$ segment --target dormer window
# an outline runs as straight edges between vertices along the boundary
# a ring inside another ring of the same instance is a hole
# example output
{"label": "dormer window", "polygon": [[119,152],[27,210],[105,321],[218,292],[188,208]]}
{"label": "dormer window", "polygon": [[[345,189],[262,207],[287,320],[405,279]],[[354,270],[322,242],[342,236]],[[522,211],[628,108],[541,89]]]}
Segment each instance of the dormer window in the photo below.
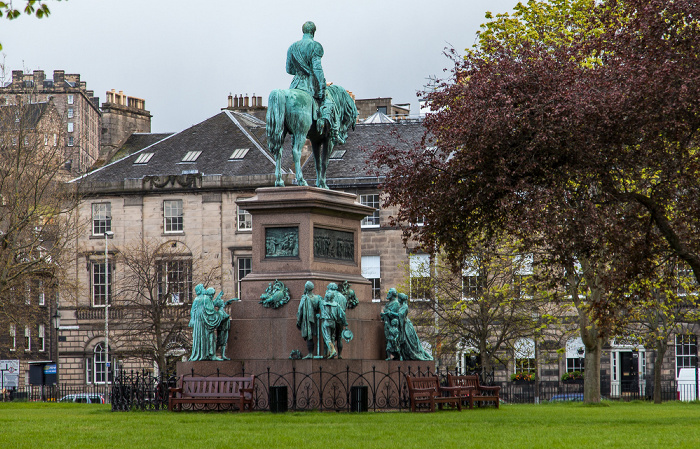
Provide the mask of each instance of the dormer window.
{"label": "dormer window", "polygon": [[238,160],[243,159],[249,150],[249,148],[242,148],[234,150],[234,151],[229,158],[229,160]]}
{"label": "dormer window", "polygon": [[334,150],[331,155],[330,158],[331,159],[342,159],[344,155],[346,152],[346,150],[342,150],[341,149],[337,150]]}
{"label": "dormer window", "polygon": [[181,162],[195,162],[200,155],[201,155],[202,151],[190,151],[182,158]]}
{"label": "dormer window", "polygon": [[155,153],[149,152],[145,153],[140,154],[134,162],[134,164],[147,164],[150,160],[154,154]]}

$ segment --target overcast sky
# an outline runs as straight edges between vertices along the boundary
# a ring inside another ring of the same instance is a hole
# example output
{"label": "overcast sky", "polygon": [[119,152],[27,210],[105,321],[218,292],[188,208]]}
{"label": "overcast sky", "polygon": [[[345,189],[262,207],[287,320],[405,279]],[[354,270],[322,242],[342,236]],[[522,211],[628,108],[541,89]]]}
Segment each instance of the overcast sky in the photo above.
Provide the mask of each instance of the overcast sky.
{"label": "overcast sky", "polygon": [[[115,89],[128,95],[145,99],[147,109],[152,113],[152,132],[179,131],[214,115],[226,106],[228,93],[262,96],[265,106],[270,90],[289,87],[292,77],[285,72],[286,51],[291,43],[301,38],[301,26],[308,19],[317,25],[316,40],[324,46],[325,55],[322,61],[326,79],[353,92],[359,98],[393,97],[393,103],[411,103],[412,115],[418,112],[417,94],[432,76],[443,77],[451,62],[442,54],[445,47],[452,46],[460,51],[474,44],[476,34],[487,10],[495,13],[511,11],[517,0],[433,0],[429,1],[403,0],[286,1],[282,0],[227,1],[199,0],[69,0],[60,2],[48,1],[52,13],[49,18],[40,20],[27,16],[11,22],[4,19],[0,23],[0,37],[7,70],[45,70],[49,79],[56,68],[78,74],[103,102],[107,90]],[[25,0],[15,0],[16,6],[25,4]]]}

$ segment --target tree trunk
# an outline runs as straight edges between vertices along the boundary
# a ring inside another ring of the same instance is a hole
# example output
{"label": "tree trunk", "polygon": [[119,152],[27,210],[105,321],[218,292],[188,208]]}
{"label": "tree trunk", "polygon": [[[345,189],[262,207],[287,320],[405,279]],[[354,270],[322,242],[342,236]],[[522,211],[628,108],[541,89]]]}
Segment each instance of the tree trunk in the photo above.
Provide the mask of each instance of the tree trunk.
{"label": "tree trunk", "polygon": [[582,335],[588,332],[582,327],[581,335],[586,348],[584,378],[584,403],[599,403],[601,398],[600,373],[600,363],[602,348],[602,339],[595,337],[587,339],[593,341],[593,346],[586,343],[587,338]]}
{"label": "tree trunk", "polygon": [[661,389],[661,381],[662,367],[663,361],[667,347],[667,342],[662,340],[657,340],[656,345],[656,355],[654,365],[654,389],[653,398],[655,404],[659,404],[662,402]]}

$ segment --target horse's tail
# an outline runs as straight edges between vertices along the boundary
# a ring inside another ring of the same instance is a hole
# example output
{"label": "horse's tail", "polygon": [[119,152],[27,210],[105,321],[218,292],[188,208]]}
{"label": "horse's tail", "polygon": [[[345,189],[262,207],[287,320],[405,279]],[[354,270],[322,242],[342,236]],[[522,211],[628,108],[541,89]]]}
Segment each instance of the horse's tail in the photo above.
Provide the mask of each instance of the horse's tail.
{"label": "horse's tail", "polygon": [[268,107],[266,115],[268,146],[270,148],[277,148],[281,149],[283,142],[283,136],[285,116],[285,111],[286,97],[284,91],[279,89],[271,90],[268,100]]}

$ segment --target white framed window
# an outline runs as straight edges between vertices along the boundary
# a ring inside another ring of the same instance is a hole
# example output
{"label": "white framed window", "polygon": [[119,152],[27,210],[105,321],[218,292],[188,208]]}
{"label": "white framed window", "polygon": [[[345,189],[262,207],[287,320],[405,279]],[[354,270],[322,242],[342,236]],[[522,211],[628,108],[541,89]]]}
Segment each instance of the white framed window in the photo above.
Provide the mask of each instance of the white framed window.
{"label": "white framed window", "polygon": [[27,305],[31,305],[31,288],[29,283],[26,283],[25,286],[25,304]]}
{"label": "white framed window", "polygon": [[248,152],[250,148],[240,148],[235,150],[234,150],[232,154],[230,155],[229,160],[240,160],[244,158]]}
{"label": "white framed window", "polygon": [[585,366],[585,347],[580,336],[568,340],[566,343],[566,372],[573,372],[575,371],[584,372]]}
{"label": "white framed window", "polygon": [[369,280],[373,284],[371,285],[372,301],[377,302],[381,301],[381,272],[380,268],[381,264],[380,256],[362,256],[361,261],[361,270],[362,276]]}
{"label": "white framed window", "polygon": [[67,104],[74,104],[74,95],[70,94],[68,94],[67,97]]}
{"label": "white framed window", "polygon": [[25,352],[30,352],[31,350],[31,332],[29,326],[25,326]]}
{"label": "white framed window", "polygon": [[16,324],[12,323],[9,328],[9,333],[11,345],[10,347],[10,351],[15,351],[16,349]]}
{"label": "white framed window", "polygon": [[252,215],[246,210],[239,207],[237,214],[237,227],[239,231],[247,231],[252,230]]}
{"label": "white framed window", "polygon": [[[86,360],[86,379],[91,379],[94,384],[104,384],[107,379],[110,383],[113,382],[114,367],[114,363],[111,363],[109,369],[109,374],[106,361],[106,356],[103,343],[98,343],[94,348],[92,360]],[[95,377],[91,377],[93,373]]]}
{"label": "white framed window", "polygon": [[135,165],[140,165],[147,164],[153,156],[155,154],[151,152],[145,152],[147,153],[142,153],[138,156],[134,162]]}
{"label": "white framed window", "polygon": [[415,300],[424,301],[432,299],[432,289],[430,273],[431,269],[430,264],[430,254],[411,254],[409,259],[410,277],[410,299]]}
{"label": "white framed window", "polygon": [[100,263],[93,262],[91,265],[92,299],[92,303],[93,307],[104,307],[106,303],[111,303],[112,289],[112,280],[114,269],[112,261],[109,261],[109,275],[107,275],[104,262]]}
{"label": "white framed window", "polygon": [[164,224],[164,232],[167,233],[184,232],[183,211],[183,204],[182,200],[167,200],[163,202]]}
{"label": "white framed window", "polygon": [[517,255],[513,257],[513,289],[515,296],[519,297],[527,293],[527,288],[528,280],[533,273],[533,254],[525,254],[523,255]]}
{"label": "white framed window", "polygon": [[362,220],[361,225],[362,228],[372,228],[380,226],[379,210],[380,206],[379,199],[379,194],[369,194],[365,195],[360,195],[360,200],[361,204],[371,207],[376,208],[373,214],[366,217]]}
{"label": "white framed window", "polygon": [[189,302],[192,289],[192,261],[188,259],[180,260],[167,260],[158,262],[157,270],[158,294],[161,301],[164,299],[168,305],[178,305]]}
{"label": "white framed window", "polygon": [[40,306],[44,306],[45,304],[45,294],[44,290],[43,281],[40,280],[38,284],[38,302]]}
{"label": "white framed window", "polygon": [[252,271],[252,257],[239,257],[237,260],[237,297],[241,298],[241,280]]}
{"label": "white framed window", "polygon": [[44,352],[45,350],[45,325],[43,324],[39,324],[38,331],[38,333],[39,351]]}
{"label": "white framed window", "polygon": [[182,159],[181,162],[195,162],[198,158],[201,155],[202,151],[188,151]]}
{"label": "white framed window", "polygon": [[74,108],[70,107],[68,108],[67,109],[67,118],[73,118],[74,116]]}
{"label": "white framed window", "polygon": [[67,125],[67,131],[70,132],[74,132],[74,123],[72,122],[68,122]]}
{"label": "white framed window", "polygon": [[331,153],[330,158],[331,159],[335,160],[339,160],[343,158],[343,157],[347,150],[337,149]]}
{"label": "white framed window", "polygon": [[696,361],[697,354],[697,339],[696,335],[690,334],[679,334],[675,336],[676,370],[676,375],[680,374],[680,369],[685,368],[696,368],[697,359]]}
{"label": "white framed window", "polygon": [[111,225],[111,203],[107,202],[103,203],[92,203],[92,236],[104,236],[105,232],[112,230]]}
{"label": "white framed window", "polygon": [[514,373],[536,374],[535,351],[535,343],[533,339],[529,338],[520,338],[514,342],[514,358],[515,366]]}
{"label": "white framed window", "polygon": [[74,138],[73,136],[69,136],[68,139],[68,146],[74,146]]}

